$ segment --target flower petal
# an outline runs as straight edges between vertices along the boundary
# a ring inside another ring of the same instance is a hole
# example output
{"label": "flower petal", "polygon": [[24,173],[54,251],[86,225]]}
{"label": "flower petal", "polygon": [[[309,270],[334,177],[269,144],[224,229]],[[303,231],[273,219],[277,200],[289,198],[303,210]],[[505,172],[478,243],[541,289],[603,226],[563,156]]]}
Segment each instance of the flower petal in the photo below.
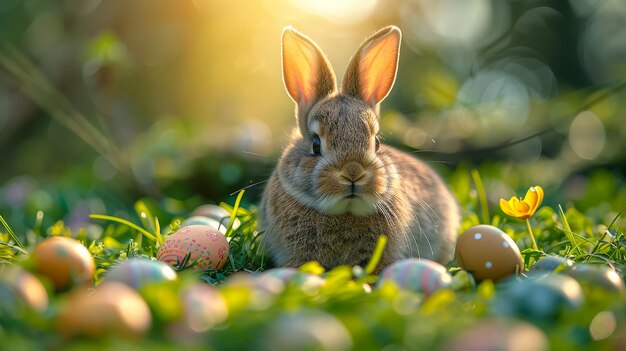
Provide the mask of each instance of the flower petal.
{"label": "flower petal", "polygon": [[500,199],[500,208],[503,212],[509,216],[514,217],[516,217],[516,213],[515,212],[511,206],[510,203],[515,197],[514,196],[511,200],[507,201],[504,199]]}
{"label": "flower petal", "polygon": [[535,211],[537,210],[543,199],[544,194],[543,189],[539,186],[534,186],[529,188],[523,201],[528,204],[530,208],[529,211],[530,216],[534,215]]}

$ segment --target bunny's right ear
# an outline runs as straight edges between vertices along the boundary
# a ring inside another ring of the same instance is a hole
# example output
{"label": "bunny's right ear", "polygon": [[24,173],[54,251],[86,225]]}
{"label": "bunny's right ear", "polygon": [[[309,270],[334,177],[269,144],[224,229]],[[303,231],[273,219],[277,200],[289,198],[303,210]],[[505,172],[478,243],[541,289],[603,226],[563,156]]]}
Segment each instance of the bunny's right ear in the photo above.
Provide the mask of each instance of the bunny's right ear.
{"label": "bunny's right ear", "polygon": [[284,29],[282,35],[282,63],[284,83],[288,93],[297,105],[297,114],[300,130],[303,136],[307,136],[307,115],[313,105],[322,98],[336,91],[336,79],[330,64],[318,46],[310,39],[290,26]]}

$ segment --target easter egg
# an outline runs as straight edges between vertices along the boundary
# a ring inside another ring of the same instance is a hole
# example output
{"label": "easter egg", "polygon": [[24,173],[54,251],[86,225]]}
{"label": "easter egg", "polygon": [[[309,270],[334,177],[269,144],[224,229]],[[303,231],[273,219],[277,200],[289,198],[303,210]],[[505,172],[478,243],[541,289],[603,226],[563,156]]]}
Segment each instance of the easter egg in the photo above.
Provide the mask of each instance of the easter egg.
{"label": "easter egg", "polygon": [[452,279],[445,267],[436,262],[424,259],[405,259],[396,262],[390,265],[383,270],[376,286],[381,287],[389,282],[395,283],[398,287],[422,293],[427,297],[439,289],[448,287],[451,283]]}
{"label": "easter egg", "polygon": [[[193,216],[201,216],[211,218],[215,220],[223,226],[228,227],[230,220],[230,213],[225,209],[219,206],[211,204],[206,204],[208,205],[203,205],[195,209],[191,214]],[[240,225],[240,221],[236,218],[232,227],[236,229]]]}
{"label": "easter egg", "polygon": [[87,289],[78,289],[72,293],[59,313],[56,325],[60,334],[66,337],[75,337],[84,336],[94,338],[109,336],[116,336],[130,338],[136,338],[146,333],[150,327],[152,319],[148,305],[136,291],[122,283],[110,281],[99,285],[92,294]]}
{"label": "easter egg", "polygon": [[540,329],[531,324],[513,319],[503,318],[491,318],[475,325],[469,328],[456,337],[442,349],[448,351],[486,350],[533,351],[545,351],[549,350],[547,337]]}
{"label": "easter egg", "polygon": [[283,267],[267,270],[254,276],[256,279],[262,281],[270,279],[277,279],[286,285],[290,284],[306,292],[314,293],[325,284],[326,280],[318,275],[303,272],[291,267]]}
{"label": "easter egg", "polygon": [[269,325],[261,339],[261,350],[281,350],[285,351],[314,350],[323,350],[334,351],[351,350],[353,347],[353,340],[346,326],[338,319],[334,316],[325,312],[316,310],[299,310],[292,313],[285,313],[281,315]]}
{"label": "easter egg", "polygon": [[523,270],[523,262],[519,248],[511,238],[498,228],[488,225],[477,225],[469,229],[462,234],[457,238],[455,257],[460,267],[472,274],[476,281],[481,281],[487,279],[494,281],[498,281]]}
{"label": "easter egg", "polygon": [[576,309],[582,305],[583,301],[583,293],[580,284],[572,278],[561,274],[549,273],[534,279],[526,279],[519,281],[515,281],[507,287],[500,295],[499,293],[494,303],[494,310],[500,314],[526,317],[541,323],[551,323],[555,322],[563,310],[569,309],[571,310]]}
{"label": "easter egg", "polygon": [[573,261],[564,257],[552,255],[539,259],[531,268],[530,272],[534,273],[539,272],[554,272],[557,268],[561,269],[565,269],[569,268],[573,266]]}
{"label": "easter egg", "polygon": [[219,291],[208,284],[204,283],[197,283],[180,290],[180,299],[182,303],[183,311],[183,319],[187,327],[194,332],[203,332],[208,330],[217,324],[222,322],[227,319],[228,313],[226,303]]}
{"label": "easter egg", "polygon": [[145,259],[133,258],[125,261],[111,268],[104,278],[105,283],[114,281],[121,282],[135,289],[139,289],[148,284],[176,280],[177,276],[174,270],[168,265],[162,262]]}
{"label": "easter egg", "polygon": [[85,246],[73,238],[55,236],[45,239],[37,245],[32,255],[35,271],[49,279],[57,290],[62,290],[71,286],[84,284],[92,281],[95,271],[95,264],[93,258]]}
{"label": "easter egg", "polygon": [[213,228],[219,231],[224,234],[226,233],[227,227],[225,224],[221,223],[217,220],[209,217],[199,216],[193,216],[186,219],[181,223],[180,228],[185,227],[193,225],[199,225],[208,226]]}
{"label": "easter egg", "polygon": [[30,273],[17,267],[9,267],[0,271],[0,286],[4,289],[8,289],[10,294],[16,298],[14,299],[2,297],[0,303],[8,303],[13,304],[17,300],[21,301],[25,306],[32,310],[40,312],[44,311],[48,306],[49,301],[47,292],[40,280]]}
{"label": "easter egg", "polygon": [[609,266],[589,264],[578,264],[573,267],[564,271],[565,274],[575,279],[582,284],[590,285],[600,287],[606,290],[616,292],[623,292],[626,290],[622,279],[618,273]]}
{"label": "easter egg", "polygon": [[196,270],[219,269],[223,267],[227,261],[229,253],[229,247],[228,242],[223,234],[211,227],[200,225],[191,225],[180,229],[166,239],[157,254],[157,259],[171,265],[175,265],[183,261],[184,257],[188,254],[190,255],[190,263],[196,262],[193,268]]}
{"label": "easter egg", "polygon": [[299,272],[298,269],[290,267],[282,267],[278,268],[275,268],[264,271],[257,276],[264,277],[269,276],[277,278],[286,283]]}

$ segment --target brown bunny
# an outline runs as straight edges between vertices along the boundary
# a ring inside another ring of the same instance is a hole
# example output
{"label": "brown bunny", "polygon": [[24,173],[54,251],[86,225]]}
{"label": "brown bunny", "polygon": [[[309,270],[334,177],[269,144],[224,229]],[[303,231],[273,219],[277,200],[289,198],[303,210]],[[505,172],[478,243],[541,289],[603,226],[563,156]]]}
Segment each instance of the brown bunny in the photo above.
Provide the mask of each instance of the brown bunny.
{"label": "brown bunny", "polygon": [[388,242],[376,271],[398,259],[409,257],[429,258],[445,264],[452,258],[454,244],[459,226],[459,209],[456,201],[438,175],[426,164],[405,153],[380,143],[379,135],[379,104],[388,94],[395,80],[401,37],[401,31],[393,25],[380,30],[364,42],[352,59],[346,71],[341,90],[337,89],[336,79],[329,63],[320,49],[312,40],[289,26],[282,33],[282,55],[283,77],[287,92],[296,104],[296,113],[299,127],[294,132],[265,188],[260,209],[260,228],[264,233],[264,245],[276,265],[296,267],[314,259],[327,268],[343,265],[365,265],[374,251],[378,237],[383,234],[388,236]]}

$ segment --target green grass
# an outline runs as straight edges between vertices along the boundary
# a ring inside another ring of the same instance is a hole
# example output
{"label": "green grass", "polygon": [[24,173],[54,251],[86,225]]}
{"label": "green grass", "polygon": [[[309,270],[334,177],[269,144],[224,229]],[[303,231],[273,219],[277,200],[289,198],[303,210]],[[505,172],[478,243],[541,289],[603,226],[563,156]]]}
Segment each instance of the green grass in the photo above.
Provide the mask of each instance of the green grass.
{"label": "green grass", "polygon": [[[223,269],[198,272],[186,268],[194,266],[187,257],[177,268],[180,280],[142,289],[140,293],[151,309],[154,322],[150,334],[139,340],[127,340],[110,337],[95,340],[62,338],[55,333],[55,315],[67,295],[50,291],[51,307],[40,314],[14,305],[10,297],[0,296],[0,349],[144,349],[170,350],[183,346],[190,349],[243,350],[272,349],[280,345],[288,349],[338,349],[373,350],[384,349],[437,350],[490,320],[504,318],[533,325],[540,330],[551,349],[586,350],[609,350],[618,342],[615,336],[625,330],[626,296],[583,281],[583,305],[573,308],[560,305],[546,318],[514,306],[502,308],[503,304],[517,303],[511,296],[512,282],[497,284],[487,281],[477,285],[469,284],[454,261],[449,264],[449,270],[454,276],[454,288],[441,290],[426,299],[423,295],[391,286],[377,287],[371,273],[384,243],[382,238],[369,266],[362,269],[339,267],[327,272],[313,262],[301,268],[302,275],[277,288],[264,287],[243,278],[231,278],[243,271],[256,272],[270,268],[259,247],[263,234],[256,231],[256,209],[241,207],[244,191],[238,194],[233,206],[221,203],[232,215],[226,234],[230,247],[229,261]],[[531,220],[540,251],[532,250],[524,222],[507,218],[498,210],[488,208],[487,197],[478,172],[460,169],[464,176],[450,176],[453,191],[465,188],[472,179],[478,191],[471,196],[459,196],[463,210],[463,231],[473,225],[486,222],[497,225],[513,238],[522,251],[527,271],[545,254],[570,258],[578,265],[582,263],[614,267],[621,273],[626,263],[626,237],[621,226],[624,208],[613,209],[600,199],[598,203],[612,215],[596,216],[582,213],[573,207],[543,205]],[[93,226],[73,231],[60,221],[40,230],[32,230],[23,242],[17,246],[19,238],[2,218],[4,230],[0,231],[0,260],[6,264],[29,267],[29,256],[37,242],[50,235],[70,236],[82,241],[94,257],[97,267],[96,283],[100,282],[105,273],[112,265],[133,256],[154,257],[164,239],[178,228],[184,217],[169,213],[153,199],[143,199],[134,204],[135,213],[126,218],[100,213],[90,215]],[[171,325],[181,318],[181,303],[178,299],[180,289],[198,280],[217,286],[228,307],[228,319],[193,337],[177,336],[171,332]],[[314,332],[334,323],[339,326],[326,341],[318,339]],[[312,284],[304,273],[322,276],[324,285]],[[232,226],[236,217],[242,223],[237,227]],[[591,206],[588,213],[599,213]],[[517,280],[528,280],[523,275]]]}

